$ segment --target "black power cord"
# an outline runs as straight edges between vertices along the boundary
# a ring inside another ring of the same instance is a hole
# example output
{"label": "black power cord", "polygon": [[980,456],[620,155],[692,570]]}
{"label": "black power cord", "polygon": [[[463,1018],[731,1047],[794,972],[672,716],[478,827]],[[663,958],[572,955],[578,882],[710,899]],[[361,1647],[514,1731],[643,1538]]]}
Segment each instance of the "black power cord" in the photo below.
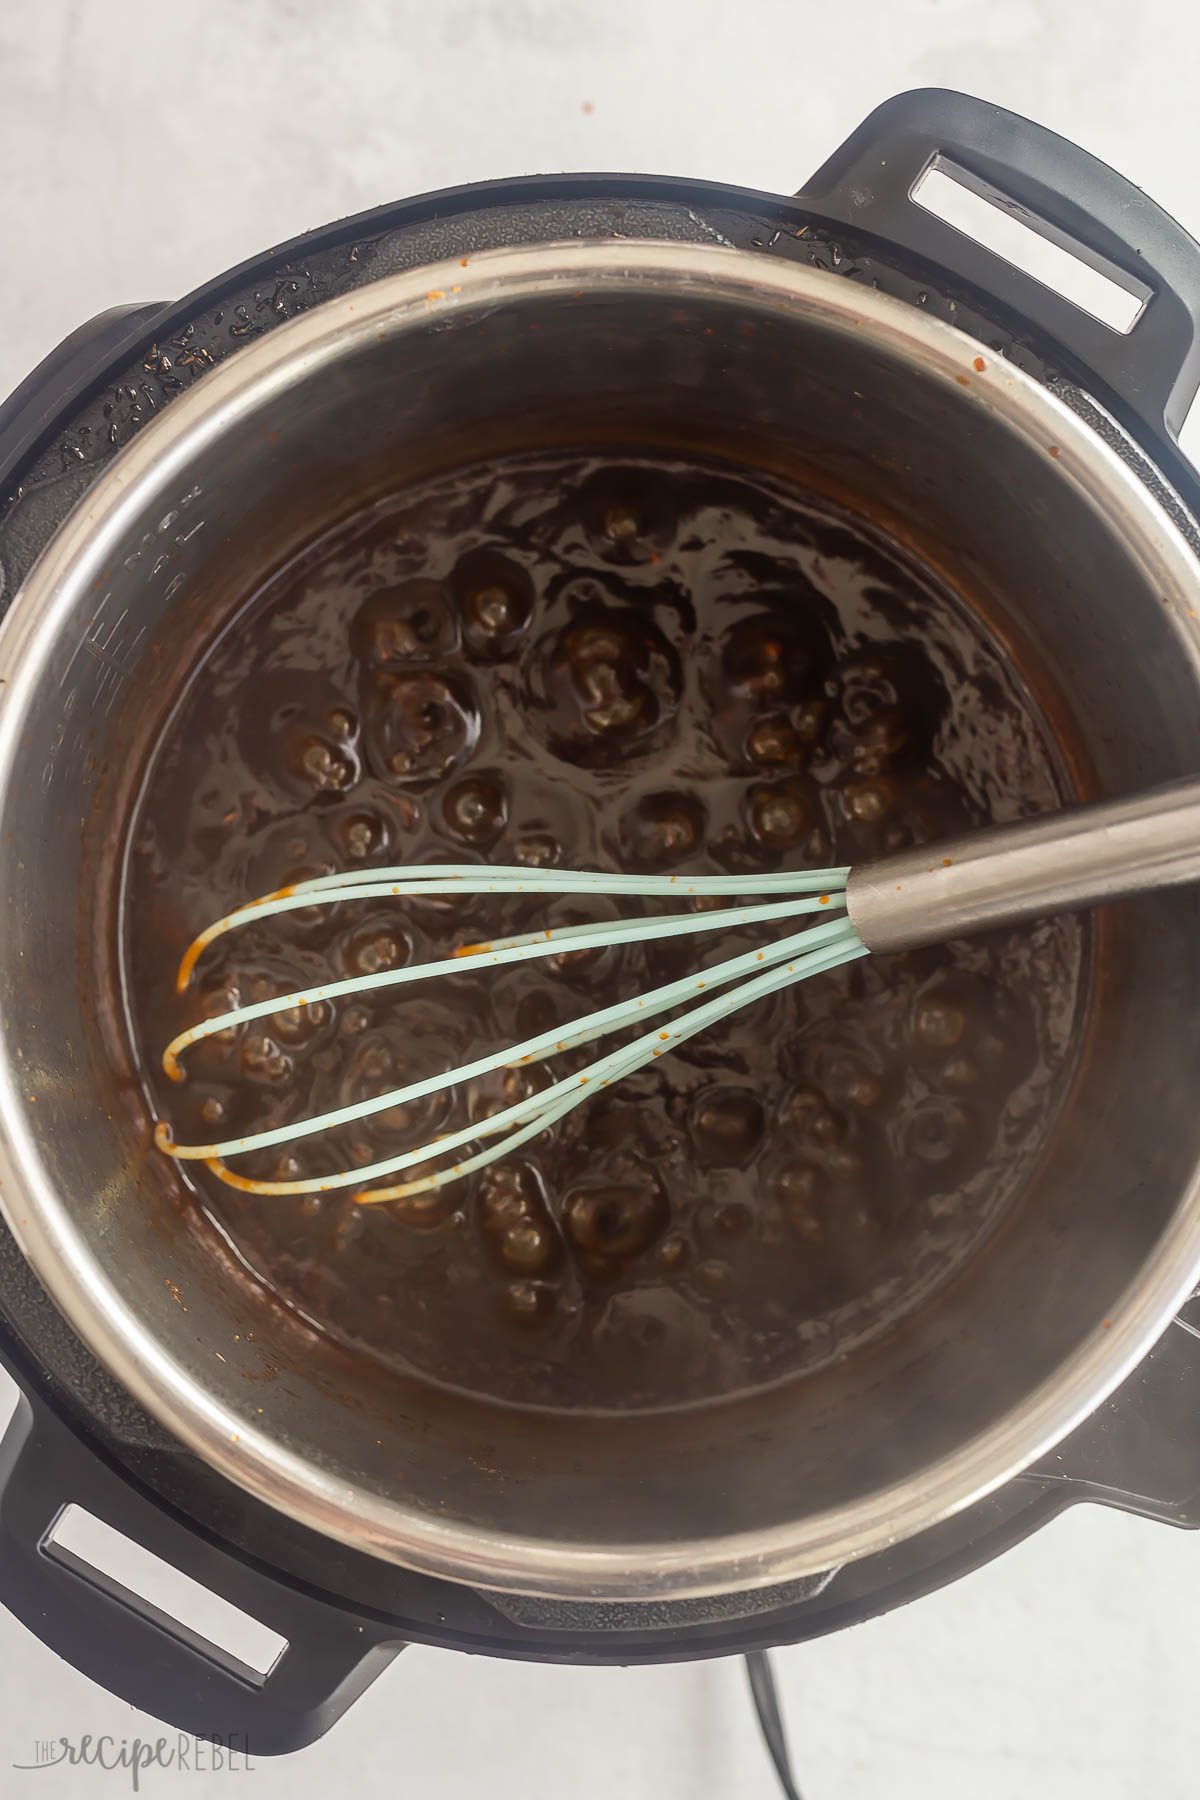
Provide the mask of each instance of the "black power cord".
{"label": "black power cord", "polygon": [[746,1653],[744,1659],[756,1715],[782,1790],[787,1800],[803,1800],[794,1779],[770,1656],[765,1650]]}

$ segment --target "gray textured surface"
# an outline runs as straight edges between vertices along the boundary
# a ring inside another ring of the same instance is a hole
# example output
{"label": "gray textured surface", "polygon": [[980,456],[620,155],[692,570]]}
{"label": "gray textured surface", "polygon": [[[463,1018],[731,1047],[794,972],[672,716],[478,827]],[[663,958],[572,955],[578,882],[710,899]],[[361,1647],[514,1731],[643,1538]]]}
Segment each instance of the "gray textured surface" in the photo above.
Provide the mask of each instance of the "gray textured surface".
{"label": "gray textured surface", "polygon": [[[1192,0],[1147,0],[1134,11],[1114,0],[974,0],[745,1],[610,0],[446,0],[435,8],[394,0],[214,0],[202,8],[148,0],[11,0],[0,8],[0,137],[4,280],[0,290],[0,391],[6,390],[74,324],[118,300],[175,296],[238,259],[321,221],[418,190],[482,176],[564,168],[652,169],[792,190],[872,104],[901,88],[932,83],[962,87],[1033,115],[1105,156],[1200,232],[1200,136],[1194,94],[1200,32]],[[781,1655],[780,1676],[801,1783],[810,1800],[961,1796],[1108,1800],[1151,1788],[1161,1800],[1193,1800],[1200,1651],[1200,1538],[1081,1508],[987,1570],[906,1611],[844,1637]],[[663,1800],[774,1794],[735,1664],[636,1671],[545,1669],[407,1652],[326,1741],[299,1759],[247,1773],[148,1774],[144,1793],[400,1796]],[[59,1663],[12,1621],[0,1617],[0,1794],[95,1796],[128,1792],[128,1774],[64,1769],[15,1773],[41,1738],[158,1730]]]}
{"label": "gray textured surface", "polygon": [[836,1570],[762,1590],[690,1600],[632,1605],[551,1600],[509,1594],[490,1597],[497,1610],[516,1623],[538,1628],[589,1631],[624,1630],[634,1628],[668,1631],[677,1626],[721,1620],[750,1620],[777,1607],[811,1600],[829,1584]]}

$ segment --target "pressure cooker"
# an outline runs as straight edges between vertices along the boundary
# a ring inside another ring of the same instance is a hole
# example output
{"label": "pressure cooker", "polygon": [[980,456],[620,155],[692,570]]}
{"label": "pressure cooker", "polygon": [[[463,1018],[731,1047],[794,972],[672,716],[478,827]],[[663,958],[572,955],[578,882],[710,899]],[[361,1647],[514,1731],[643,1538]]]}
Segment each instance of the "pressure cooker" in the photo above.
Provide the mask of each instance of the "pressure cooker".
{"label": "pressure cooker", "polygon": [[[203,629],[217,568],[271,555],[301,528],[315,492],[348,494],[381,459],[415,478],[494,454],[588,441],[648,445],[778,471],[818,465],[838,493],[864,496],[944,571],[986,597],[990,625],[1047,669],[1079,791],[1112,796],[1195,771],[1200,735],[1200,486],[1176,439],[1200,377],[1200,248],[1139,190],[1074,146],[998,108],[954,93],[904,94],[876,110],[793,199],[685,179],[592,175],[477,184],[361,214],[258,256],[178,303],[119,307],[80,328],[0,408],[0,881],[6,902],[0,963],[0,1352],[22,1395],[0,1455],[0,1599],[52,1648],[121,1697],[199,1735],[241,1732],[262,1754],[316,1737],[409,1640],[544,1660],[625,1663],[724,1654],[812,1637],[897,1605],[979,1564],[1075,1501],[1096,1500],[1191,1525],[1200,1491],[1200,1320],[1188,1312],[1200,1265],[1200,1124],[1189,1081],[1200,1031],[1197,897],[1178,891],[1107,909],[1096,930],[1088,1035],[1059,1130],[1020,1202],[961,1272],[879,1338],[807,1375],[709,1406],[576,1419],[437,1394],[417,1380],[365,1381],[331,1343],[222,1282],[150,1157],[95,1004],[94,969],[114,920],[98,871],[174,655]],[[268,1625],[288,1645],[269,1669],[251,1669],[56,1547],[54,1521],[74,1502]],[[1115,329],[929,210],[916,190],[935,169],[1105,275],[1132,301],[1130,329]]]}

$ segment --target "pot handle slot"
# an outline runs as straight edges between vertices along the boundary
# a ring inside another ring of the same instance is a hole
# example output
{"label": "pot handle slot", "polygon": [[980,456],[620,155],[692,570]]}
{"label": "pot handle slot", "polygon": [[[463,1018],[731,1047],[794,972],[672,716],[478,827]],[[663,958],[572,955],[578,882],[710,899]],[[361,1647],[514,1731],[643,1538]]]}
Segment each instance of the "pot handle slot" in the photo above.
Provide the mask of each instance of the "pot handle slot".
{"label": "pot handle slot", "polygon": [[[58,1655],[115,1695],[183,1732],[219,1745],[233,1758],[291,1753],[322,1735],[404,1645],[336,1606],[242,1562],[135,1489],[72,1433],[46,1405],[23,1392],[0,1446],[0,1602]],[[147,1563],[174,1580],[157,1583],[171,1605],[147,1593]],[[187,1624],[174,1610],[184,1596]]]}
{"label": "pot handle slot", "polygon": [[[1200,381],[1200,245],[1140,189],[1086,151],[1031,121],[981,100],[949,90],[923,89],[898,95],[874,110],[806,184],[799,198],[816,213],[940,267],[953,282],[965,284],[1013,315],[1010,325],[1032,324],[1110,391],[1116,416],[1176,440]],[[982,200],[998,211],[996,240],[1016,221],[1077,265],[1075,288],[1115,288],[1097,317],[1089,300],[1073,300],[1014,261],[1022,248],[995,249],[932,210],[935,175],[955,183],[970,212]]]}

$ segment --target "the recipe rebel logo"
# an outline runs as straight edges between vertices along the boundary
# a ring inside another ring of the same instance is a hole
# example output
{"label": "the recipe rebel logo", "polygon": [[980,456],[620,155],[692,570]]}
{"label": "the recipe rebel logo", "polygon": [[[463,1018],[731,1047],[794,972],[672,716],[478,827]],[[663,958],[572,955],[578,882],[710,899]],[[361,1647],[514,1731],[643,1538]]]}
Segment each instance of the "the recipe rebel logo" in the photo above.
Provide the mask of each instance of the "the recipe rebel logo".
{"label": "the recipe rebel logo", "polygon": [[238,1774],[255,1772],[244,1734],[235,1733],[204,1740],[180,1733],[151,1739],[85,1734],[76,1739],[62,1736],[35,1741],[32,1759],[11,1763],[14,1770],[33,1772],[59,1767],[85,1767],[125,1775],[133,1793],[140,1793],[143,1775],[154,1769],[175,1773]]}

